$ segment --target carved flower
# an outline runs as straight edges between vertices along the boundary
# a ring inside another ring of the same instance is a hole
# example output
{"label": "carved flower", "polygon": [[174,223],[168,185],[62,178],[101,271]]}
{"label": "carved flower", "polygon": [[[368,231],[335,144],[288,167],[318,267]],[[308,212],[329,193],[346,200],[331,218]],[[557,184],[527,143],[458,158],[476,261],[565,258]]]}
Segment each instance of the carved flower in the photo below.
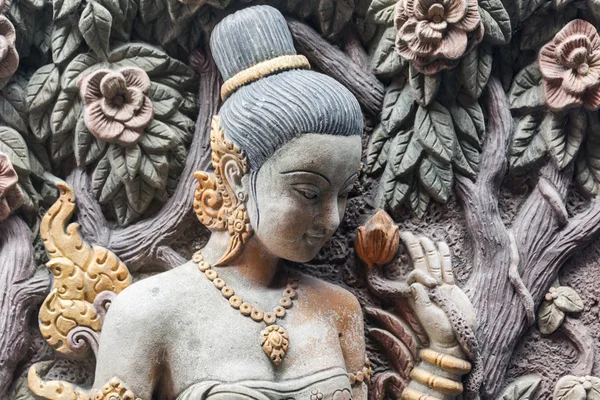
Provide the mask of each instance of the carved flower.
{"label": "carved flower", "polygon": [[557,111],[580,106],[590,110],[597,110],[600,106],[600,38],[594,26],[583,20],[573,20],[557,33],[551,42],[542,47],[539,57],[539,67],[542,75],[543,89],[546,104],[552,110]]}
{"label": "carved flower", "polygon": [[355,248],[359,257],[366,263],[370,269],[374,265],[381,266],[392,261],[398,251],[399,243],[399,228],[385,211],[379,210],[365,225],[358,228]]}
{"label": "carved flower", "polygon": [[5,220],[10,214],[12,212],[21,206],[23,202],[23,194],[17,185],[18,181],[18,177],[8,156],[0,152],[0,222]]}
{"label": "carved flower", "polygon": [[412,61],[414,67],[419,71],[427,75],[432,75],[442,70],[454,68],[462,56],[467,53],[483,39],[483,28],[480,17],[477,0],[400,0],[395,6],[395,25],[397,30],[396,43],[396,49],[402,58]]}
{"label": "carved flower", "polygon": [[4,16],[0,14],[0,89],[2,89],[17,69],[19,62],[19,57],[15,47],[15,41],[16,37],[15,30],[11,22]]}
{"label": "carved flower", "polygon": [[80,92],[85,105],[84,114],[85,125],[94,136],[106,142],[116,142],[127,145],[137,142],[141,136],[144,128],[152,121],[154,114],[154,108],[152,102],[146,95],[150,88],[150,81],[147,73],[138,68],[131,67],[114,71],[106,69],[100,69],[83,78],[80,83]]}

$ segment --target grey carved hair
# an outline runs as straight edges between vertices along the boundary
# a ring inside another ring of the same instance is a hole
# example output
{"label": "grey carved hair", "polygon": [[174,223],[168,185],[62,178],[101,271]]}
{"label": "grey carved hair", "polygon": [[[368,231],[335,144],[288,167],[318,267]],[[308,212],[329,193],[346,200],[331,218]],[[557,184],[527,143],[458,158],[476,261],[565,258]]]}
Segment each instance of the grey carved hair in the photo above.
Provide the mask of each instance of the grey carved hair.
{"label": "grey carved hair", "polygon": [[[294,138],[304,133],[317,133],[343,136],[360,135],[363,129],[363,119],[358,101],[344,86],[328,76],[308,70],[290,70],[266,77],[241,87],[226,100],[219,113],[222,128],[226,136],[242,149],[248,158],[251,171],[257,171],[276,150]],[[211,36],[210,45],[216,64],[225,80],[256,64],[279,56],[296,54],[291,34],[283,15],[271,6],[254,6],[239,11],[223,19],[215,28]]]}

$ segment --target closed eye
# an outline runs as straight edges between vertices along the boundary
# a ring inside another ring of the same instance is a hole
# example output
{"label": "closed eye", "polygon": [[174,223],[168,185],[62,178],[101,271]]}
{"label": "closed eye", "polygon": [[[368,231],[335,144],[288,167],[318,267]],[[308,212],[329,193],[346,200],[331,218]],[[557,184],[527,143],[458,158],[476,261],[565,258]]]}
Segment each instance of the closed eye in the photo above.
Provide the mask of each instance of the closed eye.
{"label": "closed eye", "polygon": [[311,191],[300,189],[294,189],[306,198],[310,200],[316,199],[318,195],[318,194]]}

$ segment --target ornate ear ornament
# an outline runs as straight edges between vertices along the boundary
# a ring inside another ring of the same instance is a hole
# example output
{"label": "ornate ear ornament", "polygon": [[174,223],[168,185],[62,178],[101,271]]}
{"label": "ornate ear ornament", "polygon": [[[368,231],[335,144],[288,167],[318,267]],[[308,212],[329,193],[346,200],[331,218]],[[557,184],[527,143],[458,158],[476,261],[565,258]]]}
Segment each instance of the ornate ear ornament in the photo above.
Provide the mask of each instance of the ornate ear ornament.
{"label": "ornate ear ornament", "polygon": [[236,258],[252,233],[248,214],[244,202],[247,197],[245,193],[235,193],[223,180],[225,166],[232,160],[242,174],[247,174],[249,170],[247,159],[241,150],[232,142],[224,137],[224,132],[220,126],[219,116],[214,116],[212,121],[211,134],[212,162],[214,173],[204,172],[196,172],[194,175],[198,182],[194,199],[194,210],[200,222],[213,231],[228,231],[231,237],[226,251],[217,264],[224,264]]}

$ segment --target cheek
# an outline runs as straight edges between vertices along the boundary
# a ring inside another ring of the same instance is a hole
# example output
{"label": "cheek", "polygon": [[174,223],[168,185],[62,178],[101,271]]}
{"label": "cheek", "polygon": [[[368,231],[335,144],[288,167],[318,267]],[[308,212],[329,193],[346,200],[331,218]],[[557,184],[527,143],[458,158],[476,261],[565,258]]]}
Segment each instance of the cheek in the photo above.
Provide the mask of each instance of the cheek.
{"label": "cheek", "polygon": [[270,241],[287,242],[296,242],[306,231],[311,221],[310,210],[305,207],[300,207],[296,199],[294,199],[287,195],[276,194],[274,190],[261,194],[257,194],[257,208],[259,213],[258,224],[256,232],[261,239],[266,238]]}

